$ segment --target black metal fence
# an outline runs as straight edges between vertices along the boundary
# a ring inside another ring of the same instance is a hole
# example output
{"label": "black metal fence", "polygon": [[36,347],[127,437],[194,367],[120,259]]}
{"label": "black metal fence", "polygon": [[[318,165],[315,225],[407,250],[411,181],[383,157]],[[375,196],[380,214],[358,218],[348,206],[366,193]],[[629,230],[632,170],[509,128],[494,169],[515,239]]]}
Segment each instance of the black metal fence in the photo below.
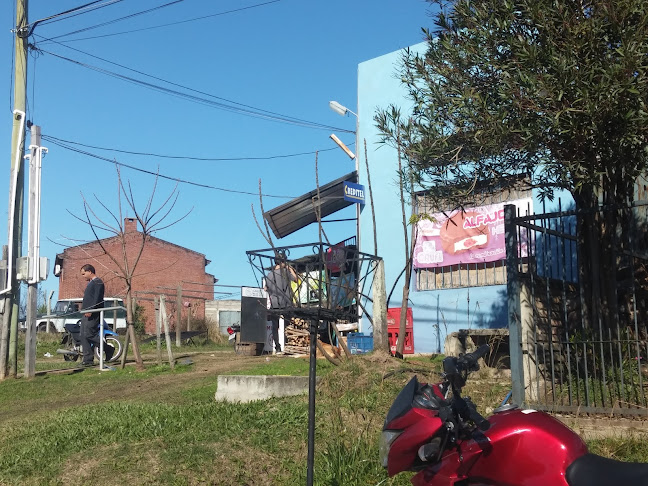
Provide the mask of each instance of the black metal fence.
{"label": "black metal fence", "polygon": [[[648,247],[646,240],[646,203],[624,208],[602,208],[595,213],[586,214],[560,208],[557,212],[523,216],[513,213],[515,207],[507,205],[507,267],[513,389],[518,393],[518,400],[536,408],[554,411],[648,415],[648,362]],[[597,235],[598,240],[588,240],[586,220],[599,225],[589,235]]]}

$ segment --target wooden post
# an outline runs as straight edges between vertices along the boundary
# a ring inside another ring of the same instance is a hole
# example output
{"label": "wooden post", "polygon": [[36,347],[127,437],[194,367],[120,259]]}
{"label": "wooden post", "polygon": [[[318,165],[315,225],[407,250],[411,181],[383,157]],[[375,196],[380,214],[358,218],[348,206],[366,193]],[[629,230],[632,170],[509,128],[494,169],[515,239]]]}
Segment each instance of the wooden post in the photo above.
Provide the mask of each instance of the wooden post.
{"label": "wooden post", "polygon": [[158,365],[162,366],[161,341],[161,321],[160,302],[159,298],[154,298],[155,317],[156,325],[156,349],[157,361]]}
{"label": "wooden post", "polygon": [[182,308],[182,286],[178,284],[177,288],[176,301],[176,346],[179,347],[181,346],[181,330]]}
{"label": "wooden post", "polygon": [[385,277],[384,262],[381,258],[376,264],[373,286],[373,334],[374,350],[382,350],[386,352],[390,352],[388,337]]}
{"label": "wooden post", "polygon": [[171,340],[169,332],[168,317],[166,312],[165,297],[164,295],[160,295],[160,312],[162,316],[162,320],[164,327],[167,348],[169,361],[170,366],[173,371],[174,368],[174,360],[172,351],[171,346]]}
{"label": "wooden post", "polygon": [[11,145],[11,173],[9,188],[9,212],[8,243],[11,247],[9,253],[11,260],[10,264],[12,269],[7,278],[11,285],[12,290],[3,295],[4,300],[0,341],[0,381],[8,376],[17,377],[17,362],[18,306],[20,299],[20,290],[16,276],[16,260],[21,254],[23,235],[24,157],[24,147],[28,53],[28,0],[16,0],[16,24],[14,48],[13,109],[13,121]]}
{"label": "wooden post", "polygon": [[191,331],[192,330],[191,321],[192,314],[191,303],[189,303],[189,305],[187,315],[187,331]]}

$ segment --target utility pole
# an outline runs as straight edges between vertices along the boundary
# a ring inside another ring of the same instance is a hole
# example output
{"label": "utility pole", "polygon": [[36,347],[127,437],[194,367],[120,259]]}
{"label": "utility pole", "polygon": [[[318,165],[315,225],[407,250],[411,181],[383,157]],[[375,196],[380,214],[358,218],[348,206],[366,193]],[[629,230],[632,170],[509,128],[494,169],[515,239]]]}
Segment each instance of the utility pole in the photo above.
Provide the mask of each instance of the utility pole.
{"label": "utility pole", "polygon": [[28,290],[27,297],[24,372],[25,378],[33,378],[35,374],[36,346],[36,323],[38,284],[47,277],[40,254],[40,212],[42,155],[47,149],[41,146],[41,130],[39,126],[31,125],[31,137],[29,162],[29,200],[28,209],[29,213],[27,275]]}
{"label": "utility pole", "polygon": [[[18,309],[20,297],[19,285],[16,276],[16,260],[20,255],[22,243],[22,222],[23,204],[24,144],[26,105],[27,59],[28,45],[28,0],[16,0],[16,9],[14,91],[14,104],[11,153],[11,168],[9,194],[8,240],[7,285],[2,295],[3,299],[0,304],[2,315],[2,323],[0,337],[0,380],[5,379],[9,373],[15,377],[17,373],[17,335]],[[10,336],[13,346],[9,343]]]}

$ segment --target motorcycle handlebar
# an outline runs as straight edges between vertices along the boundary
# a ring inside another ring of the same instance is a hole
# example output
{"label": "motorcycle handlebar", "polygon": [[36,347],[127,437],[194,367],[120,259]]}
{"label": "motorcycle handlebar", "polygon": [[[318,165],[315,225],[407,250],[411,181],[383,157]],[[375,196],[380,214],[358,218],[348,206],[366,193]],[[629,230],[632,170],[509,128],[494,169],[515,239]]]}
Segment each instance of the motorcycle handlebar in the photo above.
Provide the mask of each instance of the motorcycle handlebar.
{"label": "motorcycle handlebar", "polygon": [[475,369],[479,369],[478,364],[478,360],[486,355],[490,351],[490,347],[488,344],[484,344],[472,353],[469,353],[459,358],[462,361],[467,365],[469,371]]}
{"label": "motorcycle handlebar", "polygon": [[444,374],[447,379],[452,385],[454,390],[459,390],[465,385],[465,381],[469,372],[479,370],[478,360],[486,355],[490,351],[490,346],[486,344],[481,346],[473,352],[459,357],[449,357],[444,359],[443,364],[443,368]]}
{"label": "motorcycle handlebar", "polygon": [[477,426],[480,430],[485,431],[490,428],[490,422],[477,412],[475,405],[471,401],[467,404],[469,412],[469,417]]}

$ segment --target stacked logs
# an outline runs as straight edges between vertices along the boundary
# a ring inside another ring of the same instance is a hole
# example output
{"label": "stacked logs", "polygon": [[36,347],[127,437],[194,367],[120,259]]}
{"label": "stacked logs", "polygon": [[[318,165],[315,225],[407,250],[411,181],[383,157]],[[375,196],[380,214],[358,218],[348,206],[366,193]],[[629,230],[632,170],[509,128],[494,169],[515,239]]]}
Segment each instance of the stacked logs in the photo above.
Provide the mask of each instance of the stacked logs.
{"label": "stacked logs", "polygon": [[287,354],[297,354],[301,355],[309,353],[309,345],[310,341],[309,336],[309,331],[310,321],[298,318],[293,318],[285,324],[285,341],[284,352]]}
{"label": "stacked logs", "polygon": [[[293,318],[285,324],[285,340],[284,353],[292,355],[308,355],[310,352],[310,321],[298,318]],[[331,356],[340,357],[341,349],[319,341],[318,346],[324,349]],[[318,349],[317,356],[321,356],[321,350]]]}

